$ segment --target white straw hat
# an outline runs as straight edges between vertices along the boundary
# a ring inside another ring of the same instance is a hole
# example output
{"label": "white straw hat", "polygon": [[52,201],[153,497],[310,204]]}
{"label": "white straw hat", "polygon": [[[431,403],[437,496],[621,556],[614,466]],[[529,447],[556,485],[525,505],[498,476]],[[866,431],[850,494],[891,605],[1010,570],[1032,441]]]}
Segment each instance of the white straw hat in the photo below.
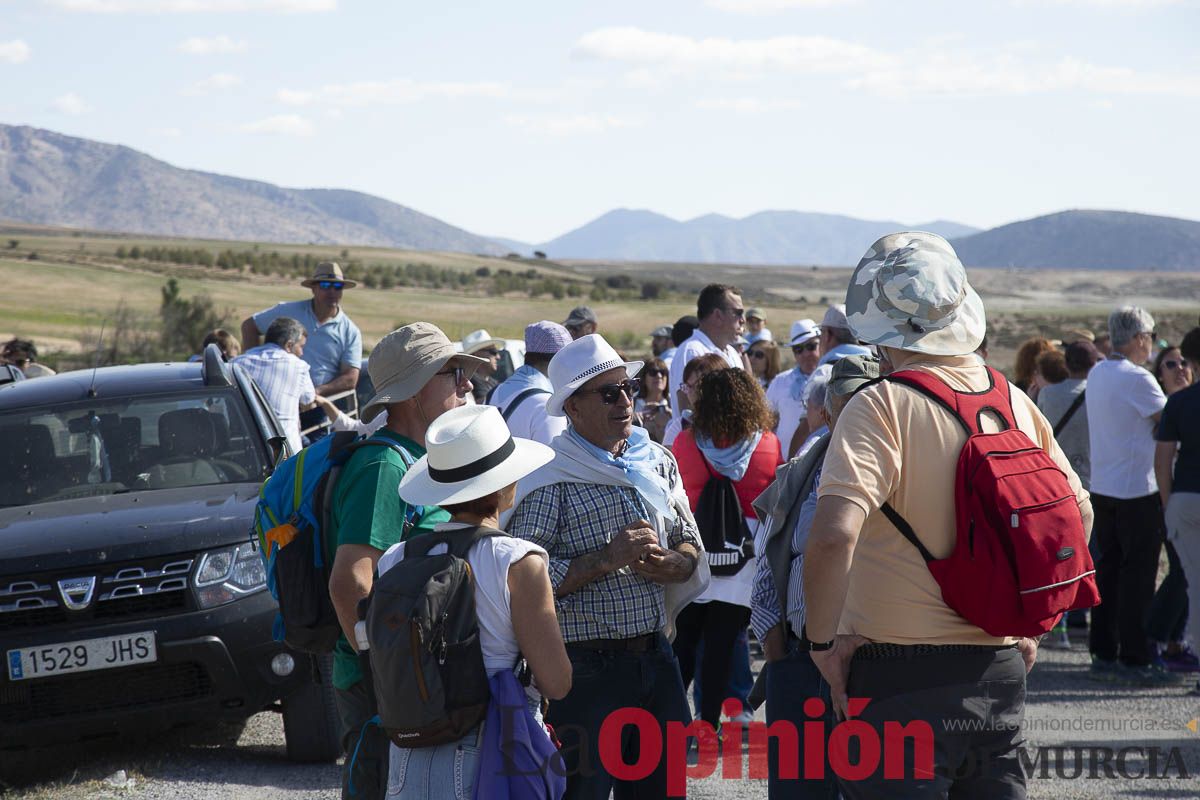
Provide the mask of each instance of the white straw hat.
{"label": "white straw hat", "polygon": [[629,378],[636,377],[644,365],[643,361],[624,361],[600,334],[589,334],[570,343],[553,356],[548,367],[548,376],[555,390],[546,404],[546,413],[551,416],[564,416],[563,404],[573,392],[594,376],[619,367],[625,367]]}
{"label": "white straw hat", "polygon": [[461,503],[487,496],[516,482],[553,459],[554,450],[535,441],[512,437],[498,408],[486,405],[457,407],[439,416],[430,424],[426,433],[427,454],[419,459],[406,473],[399,484],[399,494],[405,502],[415,505],[443,505]]}

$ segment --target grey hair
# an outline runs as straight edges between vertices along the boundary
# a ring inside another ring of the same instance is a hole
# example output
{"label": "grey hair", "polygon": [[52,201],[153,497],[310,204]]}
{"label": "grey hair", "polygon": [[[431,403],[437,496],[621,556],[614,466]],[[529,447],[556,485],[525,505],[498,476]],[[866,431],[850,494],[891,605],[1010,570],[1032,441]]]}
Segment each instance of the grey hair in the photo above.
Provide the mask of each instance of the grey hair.
{"label": "grey hair", "polygon": [[1108,329],[1111,341],[1111,345],[1115,348],[1129,344],[1139,333],[1149,333],[1154,331],[1155,323],[1153,317],[1145,310],[1139,307],[1127,305],[1114,309],[1110,314],[1108,320]]}
{"label": "grey hair", "polygon": [[822,326],[822,332],[828,332],[835,342],[839,344],[857,344],[858,340],[849,328],[830,326]]}
{"label": "grey hair", "polygon": [[814,404],[824,406],[827,401],[828,387],[833,367],[827,363],[818,367],[811,375],[803,390],[802,399],[806,409],[809,404]]}
{"label": "grey hair", "polygon": [[265,335],[265,343],[274,344],[285,348],[290,344],[298,342],[307,335],[305,327],[298,321],[292,318],[281,316],[272,321]]}

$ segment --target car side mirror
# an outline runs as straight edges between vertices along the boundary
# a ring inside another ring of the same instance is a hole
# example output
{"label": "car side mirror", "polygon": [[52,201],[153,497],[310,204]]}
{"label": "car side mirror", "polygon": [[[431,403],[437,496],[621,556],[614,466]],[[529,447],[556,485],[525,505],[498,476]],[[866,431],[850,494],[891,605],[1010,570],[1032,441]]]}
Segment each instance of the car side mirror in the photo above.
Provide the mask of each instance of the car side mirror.
{"label": "car side mirror", "polygon": [[274,466],[276,467],[291,455],[288,450],[288,441],[286,436],[280,435],[276,435],[270,437],[267,441],[272,453]]}

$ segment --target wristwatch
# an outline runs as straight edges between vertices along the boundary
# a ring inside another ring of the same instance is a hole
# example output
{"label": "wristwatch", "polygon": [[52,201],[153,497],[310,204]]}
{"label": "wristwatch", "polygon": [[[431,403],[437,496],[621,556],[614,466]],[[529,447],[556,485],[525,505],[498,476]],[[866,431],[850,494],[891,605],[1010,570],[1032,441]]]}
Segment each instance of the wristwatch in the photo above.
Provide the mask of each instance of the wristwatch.
{"label": "wristwatch", "polygon": [[832,649],[837,638],[825,642],[814,642],[809,639],[807,635],[806,626],[802,625],[800,640],[800,645],[803,650],[820,652]]}

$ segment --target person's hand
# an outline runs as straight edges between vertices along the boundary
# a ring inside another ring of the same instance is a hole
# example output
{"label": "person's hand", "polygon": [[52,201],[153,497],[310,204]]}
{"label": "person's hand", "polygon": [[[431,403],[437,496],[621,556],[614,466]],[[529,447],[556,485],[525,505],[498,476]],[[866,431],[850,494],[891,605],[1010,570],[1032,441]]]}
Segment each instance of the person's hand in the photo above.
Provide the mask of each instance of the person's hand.
{"label": "person's hand", "polygon": [[762,645],[765,661],[769,663],[781,660],[787,655],[787,640],[785,628],[785,623],[781,622],[770,629],[765,636]]}
{"label": "person's hand", "polygon": [[848,696],[847,691],[848,676],[852,657],[859,647],[870,642],[866,638],[856,635],[837,635],[834,640],[834,645],[831,649],[823,651],[811,651],[811,658],[830,687],[834,713],[837,720],[847,719]]}
{"label": "person's hand", "polygon": [[1024,637],[1019,640],[1016,646],[1024,661],[1027,674],[1031,671],[1036,661],[1038,645],[1038,640],[1032,638]]}
{"label": "person's hand", "polygon": [[314,400],[315,404],[322,408],[330,422],[337,422],[339,411],[332,401],[319,394],[314,394]]}
{"label": "person's hand", "polygon": [[665,550],[655,543],[640,560],[634,561],[631,565],[634,570],[648,580],[662,584],[684,582],[690,577],[694,568],[693,558],[673,550]]}
{"label": "person's hand", "polygon": [[617,533],[605,548],[606,562],[611,571],[627,566],[642,559],[653,548],[658,548],[658,535],[654,528],[646,520],[636,520]]}

